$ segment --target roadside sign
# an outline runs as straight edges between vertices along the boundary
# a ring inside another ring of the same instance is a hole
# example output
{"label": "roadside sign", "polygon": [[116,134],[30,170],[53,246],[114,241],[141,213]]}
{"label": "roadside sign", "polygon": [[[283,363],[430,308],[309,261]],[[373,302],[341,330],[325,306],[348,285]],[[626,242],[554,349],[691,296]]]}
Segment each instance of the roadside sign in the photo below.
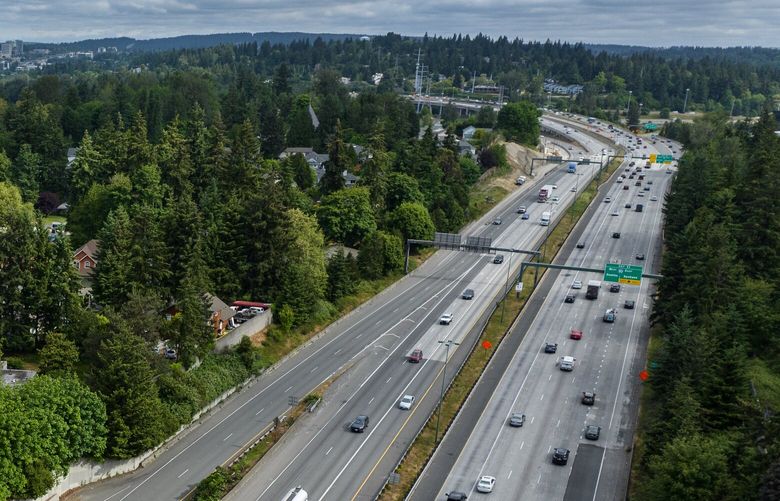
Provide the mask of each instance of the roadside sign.
{"label": "roadside sign", "polygon": [[562,162],[562,160],[563,160],[561,156],[550,156],[545,160],[548,162]]}
{"label": "roadside sign", "polygon": [[651,154],[649,158],[649,161],[652,163],[656,163],[657,155],[658,154]]}
{"label": "roadside sign", "polygon": [[659,163],[670,163],[674,160],[672,155],[657,155],[656,158],[656,162]]}
{"label": "roadside sign", "polygon": [[519,293],[522,292],[523,288],[523,282],[518,282],[515,287],[515,291]]}
{"label": "roadside sign", "polygon": [[614,282],[631,285],[640,285],[643,268],[640,266],[625,264],[618,264],[608,263],[605,265],[603,281]]}

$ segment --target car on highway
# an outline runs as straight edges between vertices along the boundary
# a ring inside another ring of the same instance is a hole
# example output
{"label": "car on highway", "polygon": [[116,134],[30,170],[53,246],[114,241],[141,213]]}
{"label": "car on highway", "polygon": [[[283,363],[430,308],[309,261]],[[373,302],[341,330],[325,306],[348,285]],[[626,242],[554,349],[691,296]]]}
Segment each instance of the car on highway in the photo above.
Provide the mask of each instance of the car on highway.
{"label": "car on highway", "polygon": [[586,439],[593,440],[598,440],[600,433],[601,427],[596,425],[588,425],[585,430],[584,435]]}
{"label": "car on highway", "polygon": [[400,401],[399,402],[398,407],[403,410],[409,410],[413,404],[416,398],[412,395],[404,395]]}
{"label": "car on highway", "polygon": [[649,185],[653,185],[653,181],[652,180],[648,180],[647,183]]}
{"label": "car on highway", "polygon": [[582,281],[578,280],[574,280],[571,286],[572,289],[581,289],[582,287]]}
{"label": "car on highway", "polygon": [[357,433],[363,433],[367,429],[369,422],[369,417],[366,415],[359,415],[354,419],[350,425],[350,431]]}
{"label": "car on highway", "polygon": [[610,284],[609,292],[616,292],[614,293],[620,292],[621,287],[619,283],[614,283]]}
{"label": "car on highway", "polygon": [[623,190],[629,190],[629,186],[628,185],[624,185],[623,188]]}
{"label": "car on highway", "polygon": [[574,366],[575,358],[571,356],[562,356],[558,361],[559,370],[569,372],[573,371]]}
{"label": "car on highway", "polygon": [[640,253],[636,255],[636,259],[639,260],[643,260],[645,259],[645,255],[644,253]]}
{"label": "car on highway", "polygon": [[498,217],[494,219],[492,224],[495,225],[501,225],[502,223],[502,219],[499,217]]}
{"label": "car on highway", "polygon": [[611,214],[611,216],[619,216],[619,212],[616,210],[614,210]]}
{"label": "car on highway", "polygon": [[635,305],[635,301],[633,300],[626,300],[624,303],[624,308],[627,309],[634,309]]}
{"label": "car on highway", "polygon": [[624,208],[629,209],[632,207],[631,203],[626,203],[624,207]]}
{"label": "car on highway", "polygon": [[527,209],[526,206],[521,206],[515,211],[519,214],[523,214],[526,213]]}
{"label": "car on highway", "polygon": [[551,197],[551,202],[555,204],[559,203],[560,201],[559,197],[558,196],[555,196]]}
{"label": "car on highway", "polygon": [[527,213],[523,213],[525,214],[522,214],[521,218],[522,220],[526,220],[529,219],[530,215]]}
{"label": "car on highway", "polygon": [[472,300],[474,297],[474,290],[472,289],[465,289],[460,297],[465,300]]}
{"label": "car on highway", "polygon": [[636,187],[641,186],[641,181],[636,181],[635,184]]}
{"label": "car on highway", "polygon": [[556,353],[557,349],[557,343],[545,343],[544,350],[545,353],[553,354]]}
{"label": "car on highway", "polygon": [[595,392],[587,391],[583,391],[582,393],[582,397],[581,402],[583,405],[594,405],[595,401]]}
{"label": "car on highway", "polygon": [[570,293],[565,296],[565,303],[574,303],[575,301],[575,294]]}
{"label": "car on highway", "polygon": [[552,458],[552,463],[558,465],[566,465],[568,461],[570,453],[569,449],[561,448],[554,448]]}
{"label": "car on highway", "polygon": [[582,331],[578,329],[572,329],[570,332],[570,338],[574,340],[581,340],[583,335]]}
{"label": "car on highway", "polygon": [[629,164],[629,167],[633,167],[635,165],[635,161],[631,161]]}
{"label": "car on highway", "polygon": [[646,186],[642,189],[646,192],[650,191],[652,189],[648,186]]}
{"label": "car on highway", "polygon": [[510,426],[515,427],[522,427],[525,421],[525,415],[522,413],[516,412],[511,414],[508,422]]}
{"label": "car on highway", "polygon": [[585,247],[585,243],[583,242],[579,242],[576,244],[576,248],[581,249]]}
{"label": "car on highway", "polygon": [[603,321],[607,323],[614,323],[616,319],[616,312],[615,310],[610,308],[611,309],[607,309],[603,317]]}
{"label": "car on highway", "polygon": [[413,349],[411,355],[409,355],[409,361],[414,364],[418,364],[423,361],[422,360],[423,358],[423,354],[422,349],[418,348],[414,350]]}
{"label": "car on highway", "polygon": [[503,263],[504,259],[504,256],[500,254],[499,254],[494,257],[493,262],[495,264],[499,264]]}
{"label": "car on highway", "polygon": [[444,494],[447,496],[446,501],[466,501],[468,496],[464,493],[460,491],[454,491]]}
{"label": "car on highway", "polygon": [[641,191],[637,193],[638,198],[639,197],[643,197],[645,196],[644,192],[641,192]]}
{"label": "car on highway", "polygon": [[612,234],[612,238],[619,239],[621,235],[621,233],[619,232],[613,232]]}
{"label": "car on highway", "polygon": [[577,187],[572,187],[570,190],[571,192],[575,192],[577,191]]}
{"label": "car on highway", "polygon": [[449,325],[453,319],[453,314],[451,313],[444,313],[439,319],[439,324],[442,325]]}
{"label": "car on highway", "polygon": [[667,169],[666,172],[666,174],[671,174],[672,172],[672,170],[671,169]]}
{"label": "car on highway", "polygon": [[605,203],[610,203],[611,201],[611,197],[605,197],[603,201]]}
{"label": "car on highway", "polygon": [[558,188],[557,184],[553,184],[552,187],[553,191],[554,190]]}
{"label": "car on highway", "polygon": [[496,481],[495,477],[485,475],[480,478],[477,485],[476,490],[481,493],[488,493],[492,492]]}
{"label": "car on highway", "polygon": [[650,200],[652,201],[656,201],[658,200],[657,196],[653,195],[654,196],[651,196]]}

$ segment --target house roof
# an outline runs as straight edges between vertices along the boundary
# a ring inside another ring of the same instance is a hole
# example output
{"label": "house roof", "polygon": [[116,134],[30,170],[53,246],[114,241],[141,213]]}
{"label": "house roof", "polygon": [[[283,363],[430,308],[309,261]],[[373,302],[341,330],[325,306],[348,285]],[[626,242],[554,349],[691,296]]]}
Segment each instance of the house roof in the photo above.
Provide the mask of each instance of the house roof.
{"label": "house roof", "polygon": [[98,242],[95,238],[87,242],[75,250],[73,254],[74,257],[78,256],[82,252],[84,252],[85,256],[88,256],[94,260],[96,260],[97,250],[98,246]]}
{"label": "house roof", "polygon": [[212,313],[219,312],[221,320],[226,320],[230,318],[235,315],[235,311],[231,308],[219,298],[209,293],[204,294],[205,299],[209,304],[209,311]]}

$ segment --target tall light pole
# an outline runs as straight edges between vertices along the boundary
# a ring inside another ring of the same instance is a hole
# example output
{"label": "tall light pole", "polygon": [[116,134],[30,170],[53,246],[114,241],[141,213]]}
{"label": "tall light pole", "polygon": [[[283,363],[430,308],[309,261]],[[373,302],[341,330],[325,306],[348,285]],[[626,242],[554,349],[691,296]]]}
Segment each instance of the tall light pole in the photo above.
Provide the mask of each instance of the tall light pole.
{"label": "tall light pole", "polygon": [[505,308],[507,297],[509,284],[511,265],[511,260],[514,252],[510,252],[509,255],[506,278],[504,297],[502,301],[502,308],[500,320],[500,323],[503,323]]}
{"label": "tall light pole", "polygon": [[686,88],[686,93],[684,103],[683,112],[681,113],[685,114],[687,107],[687,102],[689,94],[690,89],[688,88]]}
{"label": "tall light pole", "polygon": [[438,442],[438,438],[440,421],[440,417],[442,409],[443,394],[444,394],[446,375],[446,371],[448,359],[449,348],[453,345],[457,346],[461,344],[450,339],[446,341],[440,340],[438,342],[445,345],[446,349],[445,361],[442,376],[442,382],[438,407],[437,420],[436,424],[435,439],[434,443],[437,444]]}
{"label": "tall light pole", "polygon": [[629,94],[629,98],[627,103],[626,110],[627,124],[628,122],[628,114],[630,107],[630,103],[632,95],[632,91],[630,89]]}

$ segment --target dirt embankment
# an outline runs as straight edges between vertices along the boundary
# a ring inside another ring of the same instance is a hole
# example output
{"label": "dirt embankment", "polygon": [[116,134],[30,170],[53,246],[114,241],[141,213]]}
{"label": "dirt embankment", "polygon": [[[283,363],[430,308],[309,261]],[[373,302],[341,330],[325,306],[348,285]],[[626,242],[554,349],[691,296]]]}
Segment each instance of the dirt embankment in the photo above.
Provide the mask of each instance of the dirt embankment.
{"label": "dirt embankment", "polygon": [[531,163],[532,158],[539,156],[541,153],[516,143],[510,142],[503,142],[507,153],[507,160],[512,169],[510,173],[497,177],[492,177],[488,182],[488,186],[498,186],[511,192],[515,187],[514,182],[518,176],[527,176],[530,171]]}

